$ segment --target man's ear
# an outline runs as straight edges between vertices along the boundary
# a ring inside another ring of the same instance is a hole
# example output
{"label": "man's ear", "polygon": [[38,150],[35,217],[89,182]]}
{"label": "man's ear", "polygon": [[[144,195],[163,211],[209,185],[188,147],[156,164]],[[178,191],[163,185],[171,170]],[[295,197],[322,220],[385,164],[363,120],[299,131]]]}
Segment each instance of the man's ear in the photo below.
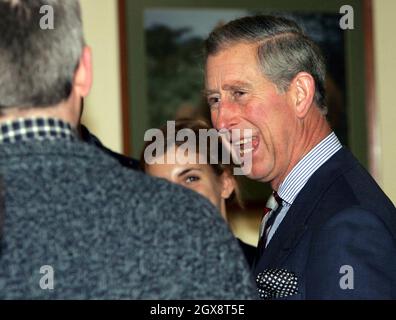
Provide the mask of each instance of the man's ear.
{"label": "man's ear", "polygon": [[221,196],[223,199],[228,199],[231,195],[235,189],[236,183],[235,179],[230,172],[224,171],[221,176],[221,181],[222,185]]}
{"label": "man's ear", "polygon": [[313,78],[309,73],[303,72],[299,72],[294,78],[290,84],[289,91],[289,96],[292,101],[294,108],[295,108],[296,116],[301,119],[305,117],[309,110],[313,102],[315,91],[315,82]]}
{"label": "man's ear", "polygon": [[92,69],[92,56],[91,49],[86,46],[83,50],[82,54],[80,58],[79,64],[75,73],[74,78],[73,87],[76,94],[81,97],[86,97],[89,93],[91,89],[92,83],[92,76],[93,78]]}

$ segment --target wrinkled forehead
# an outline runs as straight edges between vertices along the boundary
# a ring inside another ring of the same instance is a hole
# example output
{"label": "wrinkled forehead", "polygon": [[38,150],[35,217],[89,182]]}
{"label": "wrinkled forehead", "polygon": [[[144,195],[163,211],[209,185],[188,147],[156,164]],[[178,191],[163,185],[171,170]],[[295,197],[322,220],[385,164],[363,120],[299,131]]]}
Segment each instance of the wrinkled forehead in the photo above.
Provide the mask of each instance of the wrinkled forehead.
{"label": "wrinkled forehead", "polygon": [[253,82],[258,76],[262,76],[261,68],[257,56],[256,51],[250,50],[246,50],[244,47],[239,50],[226,49],[217,54],[207,58],[205,70],[205,82],[207,90],[212,88],[210,87],[217,87],[220,85],[244,82]]}
{"label": "wrinkled forehead", "polygon": [[262,73],[260,71],[259,66],[246,63],[224,63],[219,65],[208,65],[205,75],[205,81],[206,89],[211,89],[212,86],[216,87],[226,85],[231,85],[242,86],[246,83],[252,83],[258,76],[262,76]]}

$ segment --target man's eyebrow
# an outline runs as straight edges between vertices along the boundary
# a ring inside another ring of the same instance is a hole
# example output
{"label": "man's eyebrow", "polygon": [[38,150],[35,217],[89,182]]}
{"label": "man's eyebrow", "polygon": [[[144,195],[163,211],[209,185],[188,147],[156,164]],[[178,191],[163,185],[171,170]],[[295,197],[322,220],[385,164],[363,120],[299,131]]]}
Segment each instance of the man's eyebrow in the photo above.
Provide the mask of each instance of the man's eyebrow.
{"label": "man's eyebrow", "polygon": [[219,91],[217,90],[205,90],[207,89],[203,90],[203,95],[206,96],[217,93],[219,93]]}
{"label": "man's eyebrow", "polygon": [[250,83],[241,81],[236,81],[229,84],[224,85],[222,88],[224,90],[231,90],[244,88],[249,89],[253,88],[252,87],[252,85]]}
{"label": "man's eyebrow", "polygon": [[[250,83],[241,81],[234,81],[234,82],[222,86],[222,90],[230,91],[231,90],[237,90],[243,88],[248,89],[252,89],[253,86]],[[206,89],[207,90],[203,90],[204,95],[209,96],[207,95],[219,93],[219,91],[218,90],[214,90]]]}

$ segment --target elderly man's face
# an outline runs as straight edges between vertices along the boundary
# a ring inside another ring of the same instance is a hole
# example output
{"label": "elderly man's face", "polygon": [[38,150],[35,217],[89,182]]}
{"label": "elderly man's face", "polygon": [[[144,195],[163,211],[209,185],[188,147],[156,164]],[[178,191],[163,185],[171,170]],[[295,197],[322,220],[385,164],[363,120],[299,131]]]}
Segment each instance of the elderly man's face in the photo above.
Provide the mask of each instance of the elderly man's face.
{"label": "elderly man's face", "polygon": [[252,129],[253,135],[243,137],[238,141],[231,141],[232,145],[246,143],[247,139],[251,139],[251,147],[243,152],[252,152],[252,169],[248,176],[253,179],[267,182],[284,176],[290,166],[290,157],[293,148],[292,137],[297,125],[297,119],[295,115],[291,96],[288,92],[280,94],[275,85],[264,77],[257,60],[256,46],[248,44],[237,44],[224,50],[213,56],[208,57],[206,67],[206,90],[208,102],[210,106],[213,125],[218,129]]}

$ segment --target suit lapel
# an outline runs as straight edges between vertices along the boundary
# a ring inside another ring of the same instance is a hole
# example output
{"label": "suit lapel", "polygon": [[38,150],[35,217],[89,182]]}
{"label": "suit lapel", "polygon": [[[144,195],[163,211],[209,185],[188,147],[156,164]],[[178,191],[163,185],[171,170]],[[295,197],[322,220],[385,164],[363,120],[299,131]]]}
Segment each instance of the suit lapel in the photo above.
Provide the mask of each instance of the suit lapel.
{"label": "suit lapel", "polygon": [[307,228],[307,221],[314,212],[322,197],[322,195],[336,179],[352,166],[356,164],[352,155],[346,149],[342,148],[313,174],[301,191],[290,208],[282,222],[279,226],[260,259],[256,267],[256,273],[260,272],[265,269],[278,268],[291,252]]}

